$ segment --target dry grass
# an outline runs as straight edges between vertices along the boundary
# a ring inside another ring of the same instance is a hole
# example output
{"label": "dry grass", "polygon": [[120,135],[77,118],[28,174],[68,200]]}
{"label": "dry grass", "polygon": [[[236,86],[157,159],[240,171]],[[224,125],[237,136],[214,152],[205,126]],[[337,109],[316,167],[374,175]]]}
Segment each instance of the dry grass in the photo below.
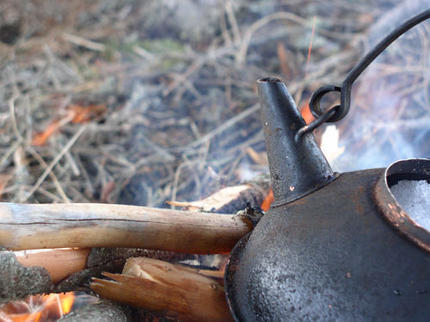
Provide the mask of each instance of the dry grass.
{"label": "dry grass", "polygon": [[[3,19],[9,27],[16,25],[17,37],[0,44],[0,163],[2,200],[21,202],[115,202],[164,207],[166,200],[190,200],[197,199],[224,186],[237,183],[267,170],[263,161],[264,145],[254,85],[255,79],[262,75],[273,74],[283,76],[300,107],[308,99],[310,92],[323,83],[341,80],[362,51],[360,44],[365,30],[385,9],[380,1],[362,1],[352,6],[349,0],[337,0],[329,3],[316,1],[211,1],[209,6],[191,1],[180,2],[176,9],[161,1],[38,1],[18,2],[7,0],[0,4]],[[74,123],[73,105],[85,111],[92,106],[101,106],[99,112],[83,116]],[[195,10],[201,17],[188,22],[183,10],[192,14]],[[310,62],[306,63],[311,39],[312,47]]]}

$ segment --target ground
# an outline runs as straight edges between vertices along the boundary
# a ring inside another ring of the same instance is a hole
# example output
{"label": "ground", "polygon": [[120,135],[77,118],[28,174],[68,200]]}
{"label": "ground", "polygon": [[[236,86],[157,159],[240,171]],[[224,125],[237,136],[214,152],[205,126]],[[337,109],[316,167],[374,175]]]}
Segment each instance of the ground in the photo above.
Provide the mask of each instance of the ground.
{"label": "ground", "polygon": [[[166,207],[166,200],[195,200],[223,187],[246,180],[268,171],[254,80],[261,76],[276,75],[283,78],[300,108],[305,106],[313,90],[326,83],[339,82],[374,40],[382,37],[393,20],[375,28],[376,22],[401,2],[395,0],[337,1],[201,1],[197,0],[129,1],[25,1],[3,0],[0,5],[0,186],[3,200],[21,202],[109,202]],[[381,138],[360,123],[366,123],[366,116],[339,128],[348,137],[363,136],[362,129]],[[344,148],[345,163],[340,162],[340,170],[351,169],[351,156],[364,154],[356,140]],[[406,5],[417,11],[426,1],[414,1]],[[369,87],[361,104],[369,104]]]}

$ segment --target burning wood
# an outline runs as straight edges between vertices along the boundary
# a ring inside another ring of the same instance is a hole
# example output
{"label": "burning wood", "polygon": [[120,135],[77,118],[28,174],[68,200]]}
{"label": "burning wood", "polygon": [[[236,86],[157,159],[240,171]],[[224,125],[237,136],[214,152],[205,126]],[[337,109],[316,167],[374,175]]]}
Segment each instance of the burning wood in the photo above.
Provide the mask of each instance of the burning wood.
{"label": "burning wood", "polygon": [[224,288],[214,280],[205,276],[193,269],[186,267],[148,258],[132,258],[127,261],[122,274],[103,273],[114,281],[94,278],[91,288],[104,297],[116,301],[144,308],[150,311],[159,312],[178,319],[190,321],[231,321],[232,319],[225,299]]}

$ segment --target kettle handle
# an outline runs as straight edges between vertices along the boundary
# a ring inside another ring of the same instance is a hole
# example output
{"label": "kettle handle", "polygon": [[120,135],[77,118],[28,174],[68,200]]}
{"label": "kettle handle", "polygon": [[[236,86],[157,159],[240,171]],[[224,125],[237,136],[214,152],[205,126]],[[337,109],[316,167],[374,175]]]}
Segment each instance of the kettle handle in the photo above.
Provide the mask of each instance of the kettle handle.
{"label": "kettle handle", "polygon": [[[384,38],[358,62],[355,66],[347,75],[341,86],[337,85],[327,85],[321,87],[313,93],[309,103],[310,110],[315,117],[316,120],[300,129],[296,139],[304,134],[312,131],[324,122],[335,122],[340,120],[346,116],[350,109],[351,91],[352,85],[361,73],[393,42],[399,37],[416,25],[429,18],[430,18],[430,9],[426,9],[419,14],[406,21],[391,32]],[[341,96],[339,105],[334,106],[326,110],[323,110],[320,105],[322,97],[330,92],[339,92]]]}

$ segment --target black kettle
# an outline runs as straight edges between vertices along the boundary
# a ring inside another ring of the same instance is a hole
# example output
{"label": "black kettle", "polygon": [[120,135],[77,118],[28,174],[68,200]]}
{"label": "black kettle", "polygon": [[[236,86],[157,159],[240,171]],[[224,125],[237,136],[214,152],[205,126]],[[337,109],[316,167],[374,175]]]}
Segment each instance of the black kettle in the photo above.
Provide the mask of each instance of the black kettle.
{"label": "black kettle", "polygon": [[[263,78],[258,81],[263,123],[275,201],[271,208],[262,218],[252,232],[239,241],[231,253],[225,276],[226,295],[232,314],[237,321],[327,320],[350,321],[380,320],[399,321],[422,321],[430,319],[430,232],[414,221],[399,205],[389,188],[401,180],[430,180],[430,159],[412,159],[399,161],[386,168],[366,170],[339,174],[334,173],[314,140],[311,130],[325,121],[335,121],[343,117],[348,111],[351,84],[375,57],[404,31],[430,16],[430,9],[403,24],[390,34],[352,70],[342,85],[325,87],[315,93],[310,104],[317,119],[313,124],[306,125],[284,83],[277,79]],[[330,91],[341,92],[341,104],[322,114],[319,107],[321,96]]]}

